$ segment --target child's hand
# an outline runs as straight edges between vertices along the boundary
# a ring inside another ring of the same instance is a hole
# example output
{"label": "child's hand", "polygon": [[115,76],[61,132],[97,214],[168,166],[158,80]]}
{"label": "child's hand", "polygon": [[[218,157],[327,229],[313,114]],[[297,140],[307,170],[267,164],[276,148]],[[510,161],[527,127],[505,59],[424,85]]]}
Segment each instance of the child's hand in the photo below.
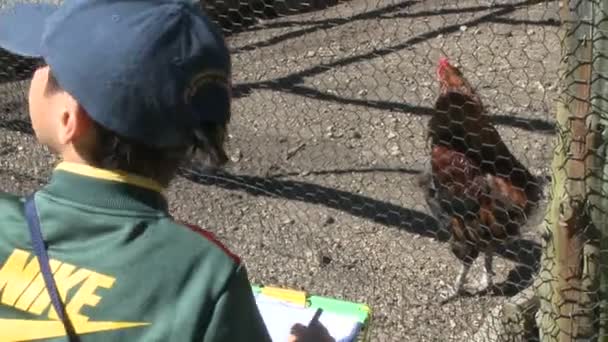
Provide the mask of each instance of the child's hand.
{"label": "child's hand", "polygon": [[335,342],[334,338],[330,336],[328,331],[321,323],[317,322],[316,324],[311,326],[307,327],[299,323],[294,325],[291,329],[291,334],[288,339],[288,342]]}

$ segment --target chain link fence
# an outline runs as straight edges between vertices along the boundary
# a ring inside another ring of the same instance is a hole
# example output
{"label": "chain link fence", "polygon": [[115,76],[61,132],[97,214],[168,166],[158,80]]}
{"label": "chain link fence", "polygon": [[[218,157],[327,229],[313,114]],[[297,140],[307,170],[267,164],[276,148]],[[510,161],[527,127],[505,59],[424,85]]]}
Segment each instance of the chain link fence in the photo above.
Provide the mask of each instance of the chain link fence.
{"label": "chain link fence", "polygon": [[[228,146],[232,163],[224,170],[212,174],[186,167],[167,193],[175,216],[212,230],[246,261],[253,283],[293,288],[371,305],[373,317],[368,337],[370,341],[515,341],[553,340],[577,334],[583,340],[598,332],[604,280],[598,276],[602,258],[604,192],[603,175],[604,93],[604,2],[597,0],[574,1],[448,0],[404,1],[356,0],[340,1],[259,0],[213,1],[202,4],[224,31],[233,54],[235,99]],[[44,184],[56,160],[34,141],[27,113],[28,62],[0,54],[0,185],[4,191],[26,193]],[[450,299],[450,293],[466,261],[457,242],[481,251],[493,250],[493,286],[484,287],[485,267],[483,253],[473,261],[460,295]],[[466,94],[466,89],[441,95],[438,67],[441,56],[460,69],[480,97]],[[534,215],[526,213],[527,220],[519,223],[514,198],[523,192],[529,201],[538,204]],[[457,170],[439,162],[460,152],[470,169]],[[432,181],[420,181],[432,158],[435,166]],[[514,230],[521,232],[518,239],[494,239]],[[432,150],[433,143],[449,147],[447,151]],[[536,183],[537,202],[527,188]],[[477,104],[482,102],[485,113],[474,113]],[[521,176],[529,180],[521,187]]]}

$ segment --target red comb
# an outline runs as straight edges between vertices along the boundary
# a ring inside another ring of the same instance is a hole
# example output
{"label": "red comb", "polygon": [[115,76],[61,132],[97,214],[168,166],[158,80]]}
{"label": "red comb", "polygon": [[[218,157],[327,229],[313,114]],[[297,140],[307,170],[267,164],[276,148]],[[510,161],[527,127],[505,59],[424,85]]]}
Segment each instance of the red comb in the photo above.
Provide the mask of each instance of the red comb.
{"label": "red comb", "polygon": [[437,78],[440,80],[443,78],[444,69],[450,65],[448,58],[443,56],[444,57],[440,57],[437,68],[436,73]]}

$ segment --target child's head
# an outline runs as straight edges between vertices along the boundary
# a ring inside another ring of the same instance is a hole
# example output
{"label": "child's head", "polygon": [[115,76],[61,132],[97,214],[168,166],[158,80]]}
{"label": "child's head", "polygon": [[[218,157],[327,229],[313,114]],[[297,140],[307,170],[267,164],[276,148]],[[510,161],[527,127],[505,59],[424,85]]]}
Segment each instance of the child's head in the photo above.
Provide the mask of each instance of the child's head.
{"label": "child's head", "polygon": [[33,74],[29,95],[29,110],[35,134],[39,141],[68,161],[82,162],[107,169],[118,169],[149,177],[167,185],[182,161],[198,150],[206,156],[213,166],[220,166],[227,161],[223,146],[230,115],[230,84],[231,68],[228,50],[220,33],[199,8],[186,2],[167,0],[69,0],[59,7],[36,4],[20,4],[0,15],[0,46],[16,54],[39,58],[45,62]]}

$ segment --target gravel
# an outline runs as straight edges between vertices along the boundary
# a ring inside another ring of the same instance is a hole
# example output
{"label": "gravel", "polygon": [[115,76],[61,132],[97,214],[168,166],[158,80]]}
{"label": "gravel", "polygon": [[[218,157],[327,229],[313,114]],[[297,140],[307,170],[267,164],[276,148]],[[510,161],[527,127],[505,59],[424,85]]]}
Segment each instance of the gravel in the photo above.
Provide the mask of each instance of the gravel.
{"label": "gravel", "polygon": [[[235,99],[229,144],[231,164],[224,173],[177,178],[168,194],[175,215],[213,231],[246,261],[253,282],[308,290],[312,293],[367,303],[374,310],[370,341],[466,341],[464,334],[472,334],[492,308],[519,290],[513,286],[504,287],[510,292],[484,296],[469,296],[441,306],[441,297],[456,275],[458,263],[446,247],[446,237],[430,216],[414,179],[428,151],[423,135],[436,93],[433,67],[442,53],[460,64],[465,74],[479,90],[507,146],[535,173],[548,174],[553,144],[554,116],[559,51],[557,2],[532,2],[519,6],[509,6],[520,2],[494,0],[495,8],[476,1],[435,1],[401,2],[349,0],[323,10],[261,20],[241,32],[228,35],[228,42],[233,52]],[[9,192],[26,193],[43,184],[55,160],[45,149],[36,145],[24,114],[25,85],[5,84],[0,87],[0,187]],[[498,282],[526,286],[538,254],[537,237],[532,229],[525,240],[495,261]],[[470,273],[471,284],[480,271],[479,262]],[[514,259],[529,265],[520,266]]]}

